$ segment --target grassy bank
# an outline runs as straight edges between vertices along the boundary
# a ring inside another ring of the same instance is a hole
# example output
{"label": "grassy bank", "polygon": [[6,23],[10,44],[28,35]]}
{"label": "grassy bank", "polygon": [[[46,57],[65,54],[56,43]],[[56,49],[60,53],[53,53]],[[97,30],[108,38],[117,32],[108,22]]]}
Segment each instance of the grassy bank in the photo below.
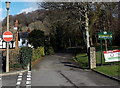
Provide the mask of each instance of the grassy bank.
{"label": "grassy bank", "polygon": [[117,65],[112,65],[110,66],[100,66],[96,68],[95,69],[95,70],[106,74],[112,76],[116,77],[120,77],[120,67]]}
{"label": "grassy bank", "polygon": [[82,53],[84,54],[80,54],[76,56],[77,57],[73,59],[77,62],[78,62],[81,68],[88,68],[89,67],[88,62],[88,57],[86,53]]}
{"label": "grassy bank", "polygon": [[[97,68],[94,69],[97,71],[99,71],[103,73],[107,74],[111,76],[118,77],[119,76],[120,78],[119,74],[120,76],[120,62],[108,62],[110,63],[106,62],[105,61],[103,53],[102,56],[102,67],[101,64],[101,52],[99,51],[97,52],[96,53],[96,60]],[[76,56],[77,57],[73,59],[77,62],[78,62],[81,68],[88,68],[89,66],[89,62],[88,57],[86,53],[81,53],[83,54],[79,54]]]}

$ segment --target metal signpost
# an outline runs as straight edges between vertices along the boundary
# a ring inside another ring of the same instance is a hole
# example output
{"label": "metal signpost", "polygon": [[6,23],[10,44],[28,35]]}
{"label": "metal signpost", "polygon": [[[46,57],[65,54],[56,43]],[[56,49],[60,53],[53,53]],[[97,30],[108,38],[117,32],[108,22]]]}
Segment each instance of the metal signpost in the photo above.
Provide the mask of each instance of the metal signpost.
{"label": "metal signpost", "polygon": [[7,50],[6,63],[6,72],[9,72],[9,43],[13,38],[13,34],[9,31],[7,31],[3,33],[3,40],[7,42]]}
{"label": "metal signpost", "polygon": [[[7,50],[6,63],[6,72],[9,72],[9,40],[7,43]],[[7,15],[7,31],[9,31],[9,14],[10,2],[6,2]]]}
{"label": "metal signpost", "polygon": [[[103,46],[102,48],[103,43],[102,45],[102,40],[105,40],[106,43],[108,42],[106,40],[112,40],[112,32],[108,32],[104,31],[106,32],[98,33],[98,38],[100,41],[101,53],[101,62],[100,60],[102,66],[102,54]],[[107,48],[107,44],[106,45],[106,50]]]}

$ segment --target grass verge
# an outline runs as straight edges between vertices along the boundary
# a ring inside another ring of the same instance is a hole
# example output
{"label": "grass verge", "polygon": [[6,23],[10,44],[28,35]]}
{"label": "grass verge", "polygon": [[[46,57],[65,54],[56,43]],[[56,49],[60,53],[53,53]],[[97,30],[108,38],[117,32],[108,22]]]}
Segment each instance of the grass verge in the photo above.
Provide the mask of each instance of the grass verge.
{"label": "grass verge", "polygon": [[111,76],[119,78],[120,76],[120,66],[118,65],[113,65],[109,66],[99,66],[93,70],[95,70],[98,71]]}
{"label": "grass verge", "polygon": [[[103,54],[102,55],[102,66],[100,66],[101,64],[101,52],[97,51],[99,52],[96,52],[96,60],[97,68],[95,68],[95,70],[108,75],[115,77],[120,78],[120,62],[108,62],[110,63],[106,62],[105,61]],[[78,62],[81,68],[88,68],[89,66],[89,62],[88,57],[86,53],[81,53],[83,54],[79,54],[76,56],[77,57],[73,59],[77,62]]]}
{"label": "grass verge", "polygon": [[84,54],[80,54],[76,56],[77,57],[73,59],[77,62],[78,62],[81,68],[88,68],[89,67],[88,62],[88,57],[86,53],[82,53]]}

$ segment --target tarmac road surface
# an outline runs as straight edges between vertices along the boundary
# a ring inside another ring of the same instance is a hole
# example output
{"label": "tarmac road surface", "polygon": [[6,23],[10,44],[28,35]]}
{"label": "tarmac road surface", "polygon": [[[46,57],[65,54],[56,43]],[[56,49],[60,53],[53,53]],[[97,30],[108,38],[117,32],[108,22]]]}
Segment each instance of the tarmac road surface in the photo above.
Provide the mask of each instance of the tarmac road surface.
{"label": "tarmac road surface", "polygon": [[119,86],[119,83],[116,81],[103,76],[94,72],[90,70],[84,69],[86,70],[70,67],[64,65],[66,64],[61,62],[68,62],[70,58],[72,58],[73,57],[69,54],[63,53],[58,53],[58,54],[47,56],[44,57],[37,65],[33,67],[31,71],[28,71],[24,73],[20,73],[15,75],[7,76],[3,76],[2,79],[2,86],[27,86],[28,88],[32,86],[62,86],[60,87],[69,86],[75,86],[73,87],[77,88],[81,86],[107,86],[109,88],[113,88],[109,86]]}

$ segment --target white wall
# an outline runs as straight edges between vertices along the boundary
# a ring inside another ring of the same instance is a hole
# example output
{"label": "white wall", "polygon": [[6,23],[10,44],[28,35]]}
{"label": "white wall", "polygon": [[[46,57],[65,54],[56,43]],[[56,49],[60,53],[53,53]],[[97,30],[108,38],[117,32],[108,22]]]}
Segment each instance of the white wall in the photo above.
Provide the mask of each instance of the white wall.
{"label": "white wall", "polygon": [[2,48],[2,39],[0,37],[0,48]]}

